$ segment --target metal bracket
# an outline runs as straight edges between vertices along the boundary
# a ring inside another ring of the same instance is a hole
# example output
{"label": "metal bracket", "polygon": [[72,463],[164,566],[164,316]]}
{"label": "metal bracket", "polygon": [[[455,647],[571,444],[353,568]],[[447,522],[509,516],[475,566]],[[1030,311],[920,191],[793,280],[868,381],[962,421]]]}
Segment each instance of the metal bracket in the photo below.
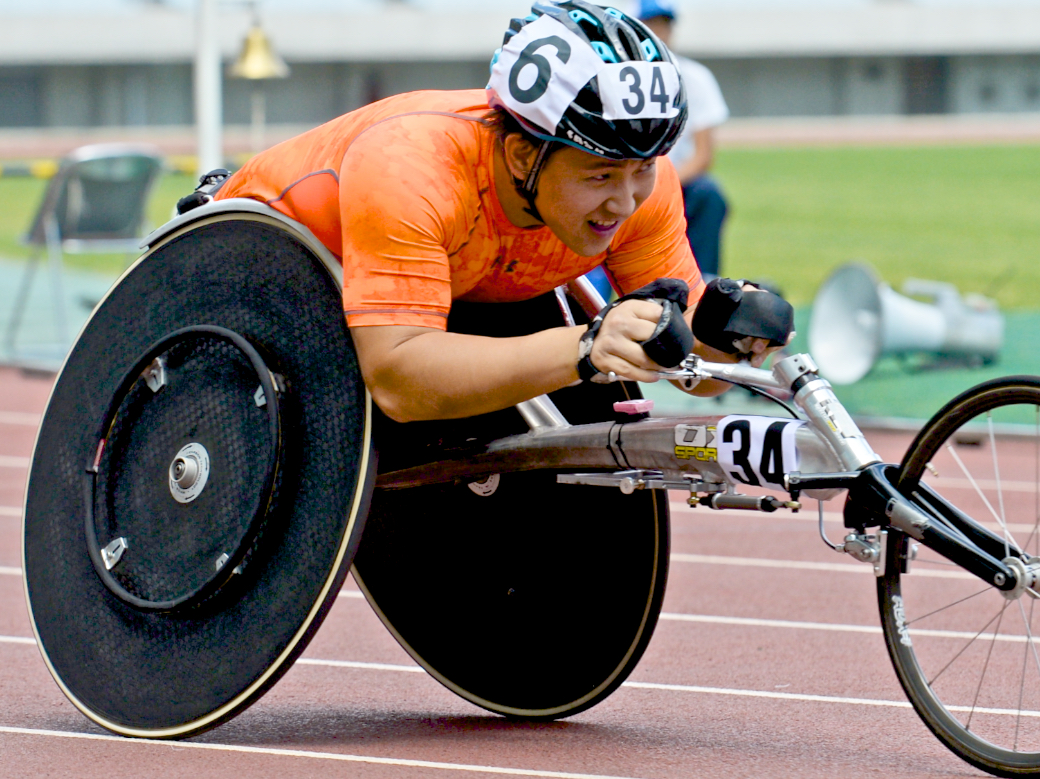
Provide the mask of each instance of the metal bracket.
{"label": "metal bracket", "polygon": [[157,357],[142,374],[148,388],[154,393],[158,393],[167,383],[166,361],[161,357]]}
{"label": "metal bracket", "polygon": [[123,537],[119,537],[112,541],[101,550],[101,557],[107,571],[111,571],[120,561],[123,555],[128,548],[127,540]]}
{"label": "metal bracket", "polygon": [[[276,392],[279,396],[283,394],[285,390],[284,378],[280,374],[271,373],[271,380]],[[259,385],[253,397],[255,403],[258,408],[262,408],[266,406],[267,400],[262,385]]]}
{"label": "metal bracket", "polygon": [[624,494],[631,494],[637,490],[648,489],[683,490],[692,493],[701,492],[714,493],[726,490],[726,485],[706,482],[687,476],[680,480],[667,478],[659,471],[635,470],[626,470],[612,473],[557,474],[557,482],[563,484],[617,487]]}

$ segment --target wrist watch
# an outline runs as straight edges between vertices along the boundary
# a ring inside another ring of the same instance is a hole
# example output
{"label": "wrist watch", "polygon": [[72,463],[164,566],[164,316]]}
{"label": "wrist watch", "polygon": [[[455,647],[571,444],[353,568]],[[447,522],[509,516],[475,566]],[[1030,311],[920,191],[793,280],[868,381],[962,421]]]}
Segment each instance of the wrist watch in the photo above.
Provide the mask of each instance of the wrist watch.
{"label": "wrist watch", "polygon": [[590,380],[600,372],[592,362],[590,357],[594,340],[598,331],[598,324],[603,320],[598,320],[592,325],[590,325],[579,341],[577,370],[579,377],[582,381]]}

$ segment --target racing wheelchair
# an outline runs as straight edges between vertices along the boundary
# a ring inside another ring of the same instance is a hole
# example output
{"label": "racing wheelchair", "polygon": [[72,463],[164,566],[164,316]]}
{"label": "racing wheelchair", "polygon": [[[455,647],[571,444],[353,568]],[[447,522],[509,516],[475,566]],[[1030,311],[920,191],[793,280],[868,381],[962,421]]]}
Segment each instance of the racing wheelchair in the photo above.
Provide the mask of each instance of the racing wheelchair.
{"label": "racing wheelchair", "polygon": [[[371,403],[341,311],[338,262],[306,228],[254,200],[227,200],[194,207],[145,239],[146,253],[115,284],[84,328],[58,376],[34,449],[24,513],[23,564],[30,618],[46,665],[69,700],[92,721],[116,734],[179,739],[216,727],[254,703],[292,666],[320,626],[350,570],[376,614],[416,662],[451,691],[490,711],[517,718],[556,719],[586,710],[616,690],[636,666],[653,633],[664,595],[669,557],[668,490],[707,510],[789,511],[817,499],[822,537],[834,548],[874,567],[883,635],[896,673],[913,707],[940,740],[966,761],[999,776],[1040,775],[1040,658],[1034,633],[1040,621],[1040,378],[1010,377],[981,384],[948,403],[922,428],[899,465],[882,462],[807,355],[788,356],[766,370],[688,358],[667,378],[717,378],[778,396],[782,416],[649,417],[633,384],[582,384],[481,419],[441,425],[393,425]],[[561,323],[586,321],[603,303],[582,280],[546,299]],[[844,494],[845,537],[834,543],[823,534],[823,502]],[[458,328],[483,328],[486,317],[463,312]]]}

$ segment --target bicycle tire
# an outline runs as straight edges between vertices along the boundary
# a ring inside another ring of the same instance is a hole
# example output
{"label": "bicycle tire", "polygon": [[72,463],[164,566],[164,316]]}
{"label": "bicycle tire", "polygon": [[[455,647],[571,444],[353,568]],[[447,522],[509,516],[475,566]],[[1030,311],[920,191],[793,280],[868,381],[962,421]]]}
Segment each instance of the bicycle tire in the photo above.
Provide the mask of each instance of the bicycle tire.
{"label": "bicycle tire", "polygon": [[[1040,612],[1033,597],[1006,598],[1000,591],[922,547],[920,558],[907,564],[907,550],[913,539],[890,529],[884,573],[878,580],[878,597],[885,643],[899,680],[915,711],[942,743],[967,762],[996,776],[1040,776],[1040,655],[1037,648]],[[922,484],[940,493],[954,506],[980,522],[997,520],[1010,553],[1017,547],[1035,557],[1040,550],[1040,377],[1012,376],[982,383],[951,400],[918,433],[900,464],[897,487],[910,498]]]}

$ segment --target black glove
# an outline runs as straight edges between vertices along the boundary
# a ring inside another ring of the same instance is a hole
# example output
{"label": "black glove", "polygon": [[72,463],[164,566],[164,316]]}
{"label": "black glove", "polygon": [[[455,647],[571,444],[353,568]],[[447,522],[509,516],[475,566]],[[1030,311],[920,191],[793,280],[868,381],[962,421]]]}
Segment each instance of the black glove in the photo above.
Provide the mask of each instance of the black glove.
{"label": "black glove", "polygon": [[785,346],[794,327],[794,312],[792,306],[780,296],[765,290],[746,293],[742,288],[747,283],[761,290],[760,286],[750,282],[725,278],[715,278],[709,283],[694,313],[692,324],[692,329],[698,340],[727,354],[737,354],[741,349],[734,343],[750,336],[767,340],[770,346]]}
{"label": "black glove", "polygon": [[682,316],[687,309],[688,285],[682,280],[663,278],[655,281],[605,306],[590,323],[588,331],[582,336],[579,352],[578,374],[584,380],[589,380],[601,372],[592,363],[590,357],[593,342],[607,313],[622,302],[632,299],[653,300],[662,306],[663,312],[652,336],[641,344],[647,355],[655,362],[665,368],[675,367],[690,353],[694,344],[693,334]]}

